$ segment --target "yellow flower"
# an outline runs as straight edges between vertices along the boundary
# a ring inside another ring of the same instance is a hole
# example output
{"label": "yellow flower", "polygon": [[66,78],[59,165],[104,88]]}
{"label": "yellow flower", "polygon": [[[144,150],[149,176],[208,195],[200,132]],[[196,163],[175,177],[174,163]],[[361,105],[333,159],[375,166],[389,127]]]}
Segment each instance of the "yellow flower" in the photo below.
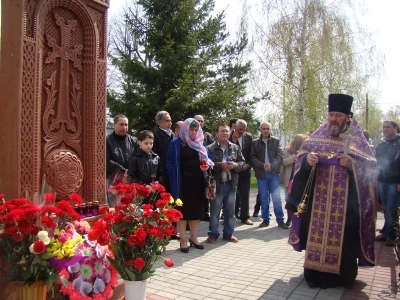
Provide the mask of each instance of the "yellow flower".
{"label": "yellow flower", "polygon": [[174,200],[172,196],[171,195],[169,202],[171,204],[175,203],[174,202]]}
{"label": "yellow flower", "polygon": [[179,197],[175,202],[176,205],[178,206],[182,206],[183,204],[183,203],[180,199]]}

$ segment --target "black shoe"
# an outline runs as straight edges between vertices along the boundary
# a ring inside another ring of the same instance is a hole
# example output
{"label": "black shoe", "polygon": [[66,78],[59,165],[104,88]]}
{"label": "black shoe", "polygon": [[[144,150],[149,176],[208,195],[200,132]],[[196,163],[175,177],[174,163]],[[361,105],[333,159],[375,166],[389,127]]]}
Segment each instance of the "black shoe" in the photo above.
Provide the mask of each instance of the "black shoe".
{"label": "black shoe", "polygon": [[204,249],[204,245],[200,244],[196,244],[189,239],[190,245],[191,246],[193,246],[197,249],[203,250]]}
{"label": "black shoe", "polygon": [[180,240],[180,236],[178,235],[171,235],[171,240]]}
{"label": "black shoe", "polygon": [[189,247],[185,247],[187,248],[180,248],[180,251],[184,253],[189,253]]}
{"label": "black shoe", "polygon": [[291,220],[287,220],[285,224],[286,224],[286,226],[290,227],[291,225]]}
{"label": "black shoe", "polygon": [[260,225],[259,223],[259,227],[268,227],[270,224],[270,222],[265,220],[264,219]]}
{"label": "black shoe", "polygon": [[278,227],[279,227],[283,229],[288,229],[288,227],[284,222],[280,222],[279,224],[278,222]]}
{"label": "black shoe", "polygon": [[259,211],[254,210],[253,215],[253,217],[258,217],[259,213]]}

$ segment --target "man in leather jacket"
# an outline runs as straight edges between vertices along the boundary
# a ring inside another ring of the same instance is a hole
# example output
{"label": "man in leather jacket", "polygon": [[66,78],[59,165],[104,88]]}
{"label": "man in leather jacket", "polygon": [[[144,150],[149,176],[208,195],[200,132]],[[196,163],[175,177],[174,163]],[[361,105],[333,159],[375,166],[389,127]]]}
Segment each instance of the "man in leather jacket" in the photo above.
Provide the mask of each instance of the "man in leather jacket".
{"label": "man in leather jacket", "polygon": [[133,153],[137,150],[138,146],[137,139],[134,137],[128,134],[128,118],[124,115],[120,114],[114,117],[114,130],[111,134],[106,137],[106,166],[107,188],[115,176],[117,172],[123,174],[122,182],[127,182],[128,173],[127,172],[128,167],[129,159]]}
{"label": "man in leather jacket", "polygon": [[283,229],[288,229],[288,226],[284,222],[284,216],[280,194],[280,180],[279,176],[283,157],[283,153],[279,139],[271,135],[271,124],[268,122],[262,122],[259,128],[260,132],[260,138],[253,141],[251,149],[251,164],[255,172],[257,180],[260,197],[263,222],[258,227],[266,227],[270,225],[269,202],[269,197],[270,193],[273,203],[275,216],[279,227]]}

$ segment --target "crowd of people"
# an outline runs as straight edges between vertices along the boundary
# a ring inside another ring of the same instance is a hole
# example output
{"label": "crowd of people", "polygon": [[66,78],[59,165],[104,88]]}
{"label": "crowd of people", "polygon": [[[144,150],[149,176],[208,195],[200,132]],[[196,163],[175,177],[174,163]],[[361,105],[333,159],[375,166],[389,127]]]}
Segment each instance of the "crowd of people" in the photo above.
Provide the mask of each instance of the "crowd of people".
{"label": "crowd of people", "polygon": [[[188,254],[190,247],[202,250],[204,246],[198,239],[197,233],[200,220],[210,221],[207,243],[215,243],[220,236],[219,225],[223,224],[222,239],[234,243],[240,241],[234,235],[236,220],[251,226],[249,199],[252,168],[258,184],[257,202],[252,215],[257,218],[261,209],[262,221],[258,227],[268,227],[271,221],[270,198],[278,227],[289,230],[289,242],[297,252],[305,249],[304,276],[310,287],[326,288],[340,286],[351,287],[354,283],[359,266],[371,266],[375,265],[374,240],[384,241],[387,246],[393,246],[395,238],[395,210],[400,203],[400,137],[398,125],[392,121],[383,121],[383,139],[374,152],[351,110],[353,97],[342,94],[330,94],[328,98],[328,120],[309,136],[302,134],[295,135],[288,146],[282,149],[280,140],[272,134],[272,125],[266,121],[261,122],[258,137],[254,138],[247,130],[247,121],[233,118],[229,124],[218,124],[214,135],[203,130],[205,119],[201,114],[176,123],[172,132],[172,119],[167,111],[159,111],[155,117],[157,127],[153,132],[146,130],[141,132],[137,139],[128,134],[128,118],[118,114],[114,119],[114,132],[107,136],[107,186],[114,185],[116,180],[149,184],[156,181],[162,183],[175,199],[180,198],[183,203],[181,210],[184,218],[176,223],[177,237],[180,241],[180,251]],[[385,222],[380,235],[375,236],[376,207],[379,202],[383,206]],[[215,198],[210,200],[205,197],[205,178],[211,175],[215,178],[216,186]],[[286,222],[281,198],[280,185],[285,189]],[[188,240],[186,231],[190,231]]]}

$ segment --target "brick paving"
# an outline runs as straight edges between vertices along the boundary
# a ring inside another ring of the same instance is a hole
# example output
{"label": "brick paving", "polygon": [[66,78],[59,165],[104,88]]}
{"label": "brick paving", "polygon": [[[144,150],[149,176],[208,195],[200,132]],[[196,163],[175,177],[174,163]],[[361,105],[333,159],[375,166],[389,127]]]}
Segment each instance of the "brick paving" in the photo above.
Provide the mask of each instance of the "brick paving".
{"label": "brick paving", "polygon": [[[398,271],[394,248],[385,246],[382,242],[376,242],[377,266],[372,268],[359,268],[359,272],[355,286],[350,290],[339,288],[322,290],[309,288],[303,277],[303,270],[304,252],[300,253],[293,251],[291,246],[287,244],[288,230],[278,228],[276,222],[273,218],[270,226],[266,228],[259,228],[258,224],[262,221],[258,218],[251,218],[254,223],[253,227],[236,222],[235,234],[241,242],[233,243],[224,241],[220,238],[212,245],[204,243],[206,249],[200,250],[190,247],[190,252],[186,254],[179,251],[179,241],[171,241],[164,256],[172,258],[176,265],[172,268],[166,268],[160,261],[160,266],[156,269],[158,276],[153,276],[147,286],[147,300],[194,299],[268,299],[272,300],[299,299],[305,300],[310,299],[330,300],[343,299],[347,300],[360,299],[397,299],[397,275]],[[203,242],[207,238],[208,222],[201,222],[199,228],[199,241]],[[252,191],[250,200],[253,208],[255,201],[256,191]],[[379,229],[383,223],[383,216],[379,214],[377,224]]]}

